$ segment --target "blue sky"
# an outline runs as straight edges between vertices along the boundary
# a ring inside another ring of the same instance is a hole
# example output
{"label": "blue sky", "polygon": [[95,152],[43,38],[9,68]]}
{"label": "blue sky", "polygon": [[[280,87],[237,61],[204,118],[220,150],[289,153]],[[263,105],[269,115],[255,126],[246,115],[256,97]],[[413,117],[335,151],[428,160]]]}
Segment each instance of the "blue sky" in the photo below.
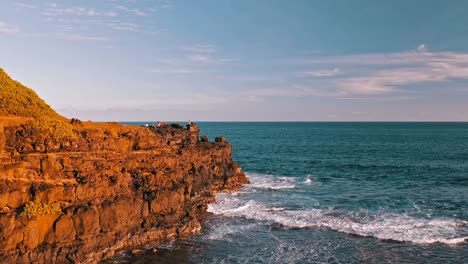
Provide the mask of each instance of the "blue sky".
{"label": "blue sky", "polygon": [[136,120],[269,121],[412,121],[468,121],[468,21],[466,1],[387,1],[365,0],[348,1],[282,0],[230,1],[118,0],[53,1],[3,1],[0,10],[0,65],[15,79],[32,88],[53,107],[66,116],[89,120]]}

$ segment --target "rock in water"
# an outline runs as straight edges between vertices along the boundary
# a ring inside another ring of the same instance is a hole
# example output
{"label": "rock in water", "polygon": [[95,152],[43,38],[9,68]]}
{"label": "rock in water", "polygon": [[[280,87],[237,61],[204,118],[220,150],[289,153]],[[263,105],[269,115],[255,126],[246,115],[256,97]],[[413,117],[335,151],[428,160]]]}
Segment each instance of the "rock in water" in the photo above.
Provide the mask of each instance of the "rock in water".
{"label": "rock in water", "polygon": [[215,138],[215,142],[225,142],[225,138],[221,136]]}

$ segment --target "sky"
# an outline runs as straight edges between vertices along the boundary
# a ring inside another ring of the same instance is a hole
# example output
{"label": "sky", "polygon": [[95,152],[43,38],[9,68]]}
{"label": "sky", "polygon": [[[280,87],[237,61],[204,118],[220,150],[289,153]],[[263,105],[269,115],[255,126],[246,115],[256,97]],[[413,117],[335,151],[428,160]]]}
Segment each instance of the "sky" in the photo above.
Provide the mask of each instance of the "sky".
{"label": "sky", "polygon": [[70,118],[99,121],[162,121],[166,120],[221,121],[468,121],[468,1],[372,0],[240,0],[236,1],[218,0],[82,0],[78,1],[0,0],[0,66],[13,78],[33,89],[58,112]]}

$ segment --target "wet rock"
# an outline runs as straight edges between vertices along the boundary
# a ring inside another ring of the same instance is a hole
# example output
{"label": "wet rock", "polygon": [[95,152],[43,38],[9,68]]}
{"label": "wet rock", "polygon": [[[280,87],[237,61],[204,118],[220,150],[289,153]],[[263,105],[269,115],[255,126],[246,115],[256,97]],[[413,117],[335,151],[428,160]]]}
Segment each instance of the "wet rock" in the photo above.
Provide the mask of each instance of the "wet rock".
{"label": "wet rock", "polygon": [[132,251],[131,249],[131,254],[136,255],[140,254],[144,251],[140,249],[133,249]]}

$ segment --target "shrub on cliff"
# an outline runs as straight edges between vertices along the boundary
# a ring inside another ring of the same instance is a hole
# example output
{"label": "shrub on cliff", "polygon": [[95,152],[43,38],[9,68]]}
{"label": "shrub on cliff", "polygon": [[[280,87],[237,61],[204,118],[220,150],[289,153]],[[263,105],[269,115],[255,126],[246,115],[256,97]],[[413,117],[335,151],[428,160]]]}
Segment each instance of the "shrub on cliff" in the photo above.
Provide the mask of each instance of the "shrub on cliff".
{"label": "shrub on cliff", "polygon": [[20,83],[12,79],[0,68],[0,116],[14,116],[32,118],[27,124],[27,127],[48,132],[51,137],[56,140],[61,140],[65,138],[74,138],[76,137],[68,120],[57,113],[48,105],[31,89],[24,86]]}
{"label": "shrub on cliff", "polygon": [[39,200],[35,200],[33,201],[29,201],[24,205],[23,210],[21,214],[21,216],[25,216],[29,219],[35,216],[44,215],[51,215],[56,214],[61,212],[60,204],[56,203],[48,204],[44,203]]}

